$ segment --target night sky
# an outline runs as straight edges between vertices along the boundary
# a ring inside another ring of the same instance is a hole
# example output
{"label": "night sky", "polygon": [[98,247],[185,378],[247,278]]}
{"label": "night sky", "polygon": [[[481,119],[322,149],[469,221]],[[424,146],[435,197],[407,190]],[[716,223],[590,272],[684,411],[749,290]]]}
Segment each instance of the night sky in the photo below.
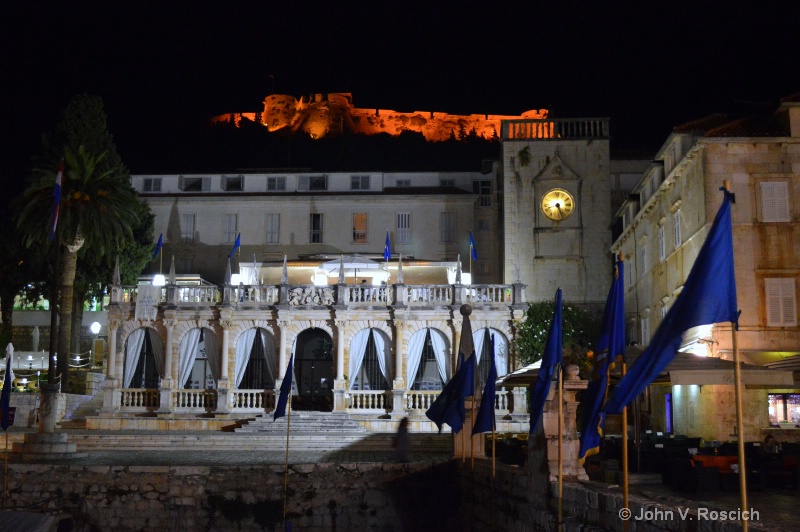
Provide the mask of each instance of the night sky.
{"label": "night sky", "polygon": [[156,145],[179,144],[185,131],[205,126],[209,117],[226,112],[260,111],[264,95],[274,92],[299,96],[313,93],[352,92],[356,107],[460,113],[517,114],[529,109],[547,108],[556,118],[611,117],[612,149],[658,149],[674,125],[715,112],[751,113],[772,111],[780,98],[800,91],[800,68],[797,64],[800,2],[568,2],[564,1],[492,2],[265,2],[168,1],[164,2],[54,2],[8,1],[0,3],[0,177],[4,185],[17,189],[42,132],[52,129],[70,98],[82,92],[102,96],[119,153],[132,172],[157,172],[161,162],[148,156]]}

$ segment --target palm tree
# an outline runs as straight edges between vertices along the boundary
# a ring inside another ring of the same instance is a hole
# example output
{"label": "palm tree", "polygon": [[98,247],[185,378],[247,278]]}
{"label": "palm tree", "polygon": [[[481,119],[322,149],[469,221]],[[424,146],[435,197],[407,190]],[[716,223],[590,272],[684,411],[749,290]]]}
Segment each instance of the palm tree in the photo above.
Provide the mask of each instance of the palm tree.
{"label": "palm tree", "polygon": [[[124,240],[132,238],[131,226],[135,225],[139,204],[139,199],[118,168],[102,170],[107,151],[97,156],[90,154],[82,144],[74,154],[68,147],[64,149],[65,172],[62,178],[61,200],[54,244],[61,246],[61,265],[58,283],[60,289],[57,361],[57,374],[61,374],[62,390],[68,391],[69,348],[72,331],[73,289],[79,250],[85,245],[100,257],[111,252]],[[57,171],[54,167],[34,169],[37,178],[23,193],[17,219],[17,226],[26,247],[38,246],[44,250],[47,246],[51,219],[50,215],[53,202],[53,188]]]}

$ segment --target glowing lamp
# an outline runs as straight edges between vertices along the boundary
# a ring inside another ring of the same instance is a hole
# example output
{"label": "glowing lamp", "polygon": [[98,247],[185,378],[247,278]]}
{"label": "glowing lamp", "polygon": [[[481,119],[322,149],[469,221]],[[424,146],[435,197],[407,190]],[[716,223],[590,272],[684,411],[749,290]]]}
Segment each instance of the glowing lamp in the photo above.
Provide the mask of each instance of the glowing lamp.
{"label": "glowing lamp", "polygon": [[100,332],[101,328],[101,324],[97,322],[93,322],[90,326],[90,330],[92,334],[96,335]]}
{"label": "glowing lamp", "polygon": [[158,275],[154,275],[152,284],[155,286],[165,286],[166,282],[166,280],[165,276],[161,274],[156,274]]}

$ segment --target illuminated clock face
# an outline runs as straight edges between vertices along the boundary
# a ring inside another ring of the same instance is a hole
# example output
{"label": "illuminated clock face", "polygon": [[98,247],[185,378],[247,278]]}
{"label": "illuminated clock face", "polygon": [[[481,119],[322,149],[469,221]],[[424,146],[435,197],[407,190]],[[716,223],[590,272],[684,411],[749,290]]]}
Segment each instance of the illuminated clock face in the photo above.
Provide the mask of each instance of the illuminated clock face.
{"label": "illuminated clock face", "polygon": [[573,213],[575,206],[575,202],[573,196],[568,192],[562,189],[552,189],[543,196],[541,206],[543,213],[549,218],[556,221],[560,221],[565,219]]}

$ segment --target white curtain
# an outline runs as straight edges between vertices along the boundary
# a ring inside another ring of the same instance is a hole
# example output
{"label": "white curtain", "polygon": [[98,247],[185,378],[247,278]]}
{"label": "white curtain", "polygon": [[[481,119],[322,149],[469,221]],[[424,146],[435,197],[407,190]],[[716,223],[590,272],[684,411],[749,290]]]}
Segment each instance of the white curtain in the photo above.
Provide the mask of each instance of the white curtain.
{"label": "white curtain", "polygon": [[241,334],[237,342],[235,356],[235,386],[238,387],[242,380],[245,373],[250,354],[251,353],[257,331],[257,328],[251,328]]}
{"label": "white curtain", "polygon": [[388,342],[386,342],[381,332],[373,330],[373,338],[375,343],[376,351],[380,369],[382,374],[390,386],[392,382],[390,358],[390,351]]}
{"label": "white curtain", "polygon": [[274,338],[266,329],[259,329],[266,358],[267,368],[269,378],[274,382],[276,375],[275,369],[276,367],[276,350]]}
{"label": "white curtain", "polygon": [[410,389],[413,385],[420,363],[424,347],[424,344],[427,333],[430,329],[425,329],[416,332],[410,339],[408,345],[407,378],[407,388]]}
{"label": "white curtain", "polygon": [[[182,341],[180,346],[179,357],[179,372],[178,387],[182,389],[191,374],[197,354],[201,333],[201,328],[194,328],[187,332]],[[203,382],[201,387],[205,387],[205,382]]]}
{"label": "white curtain", "polygon": [[493,331],[495,342],[495,361],[498,377],[506,375],[508,371],[508,342],[504,335],[496,331]]}
{"label": "white curtain", "polygon": [[448,369],[449,353],[447,347],[445,336],[439,331],[431,328],[431,340],[439,372],[443,382],[448,382]]}
{"label": "white curtain", "polygon": [[165,374],[164,350],[161,338],[154,329],[148,327],[147,333],[150,340],[157,372],[159,376],[163,378]]}
{"label": "white curtain", "polygon": [[214,379],[218,381],[221,376],[221,368],[219,347],[217,346],[216,335],[208,329],[204,329],[203,333],[206,355],[208,362],[209,368]]}
{"label": "white curtain", "polygon": [[[350,349],[350,361],[349,365],[350,377],[350,389],[354,389],[353,387],[357,378],[358,373],[362,364],[371,329],[362,329],[352,338]],[[363,388],[363,383],[359,383],[359,388]]]}
{"label": "white curtain", "polygon": [[123,384],[123,388],[129,388],[134,373],[136,369],[145,339],[145,328],[140,328],[131,333],[128,338],[126,344],[126,351]]}
{"label": "white curtain", "polygon": [[[487,328],[482,328],[473,333],[473,337],[474,347],[476,354],[476,363],[480,363],[483,347],[484,338],[487,330]],[[468,353],[464,353],[465,357],[470,355]]]}

